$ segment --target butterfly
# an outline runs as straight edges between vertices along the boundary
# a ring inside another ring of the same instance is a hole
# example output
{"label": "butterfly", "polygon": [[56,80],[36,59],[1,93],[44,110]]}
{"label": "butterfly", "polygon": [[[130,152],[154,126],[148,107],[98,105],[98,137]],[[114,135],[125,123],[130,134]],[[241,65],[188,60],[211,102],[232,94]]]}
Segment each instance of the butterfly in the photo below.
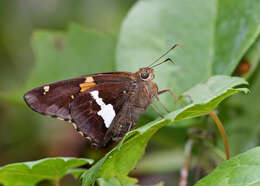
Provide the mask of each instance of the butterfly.
{"label": "butterfly", "polygon": [[24,100],[31,109],[41,114],[46,115],[71,122],[74,128],[83,136],[90,141],[93,146],[100,147],[105,147],[112,141],[119,141],[128,132],[135,128],[140,115],[145,111],[147,107],[151,105],[154,110],[162,117],[163,117],[154,105],[152,100],[157,99],[163,108],[169,113],[168,109],[160,102],[158,95],[168,91],[177,101],[177,99],[170,89],[160,90],[159,92],[157,84],[153,81],[154,77],[154,67],[159,65],[168,61],[173,62],[169,57],[160,63],[156,63],[178,45],[177,43],[149,66],[139,69],[136,73],[124,72],[110,72],[93,74],[47,84],[31,90],[24,95]]}

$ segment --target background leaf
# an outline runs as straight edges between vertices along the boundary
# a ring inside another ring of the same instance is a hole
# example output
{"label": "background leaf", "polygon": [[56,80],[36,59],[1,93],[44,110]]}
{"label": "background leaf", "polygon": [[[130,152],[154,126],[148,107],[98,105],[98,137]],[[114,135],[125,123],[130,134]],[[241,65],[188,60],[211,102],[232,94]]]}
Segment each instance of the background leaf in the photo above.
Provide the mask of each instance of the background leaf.
{"label": "background leaf", "polygon": [[32,186],[43,180],[58,181],[69,172],[68,171],[73,168],[87,164],[92,164],[94,160],[88,159],[78,158],[47,158],[41,160],[29,162],[10,164],[6,166],[0,168],[0,182],[6,186],[12,186],[17,185],[21,186],[24,185],[28,186]]}
{"label": "background leaf", "polygon": [[[152,0],[148,1],[138,1],[129,13],[122,26],[116,53],[117,68],[129,71],[135,71],[139,68],[149,64],[171,46],[176,43],[182,44],[183,48],[176,49],[169,56],[173,58],[177,65],[165,64],[157,69],[155,81],[158,83],[159,89],[172,88],[177,95],[182,93],[196,84],[205,80],[215,74],[231,74],[248,48],[252,45],[260,31],[260,4],[256,0],[239,2],[234,0],[226,2],[225,0],[208,0],[210,1],[199,0],[195,3],[191,0],[167,0],[163,1]],[[162,100],[169,107],[166,96],[162,96]]]}
{"label": "background leaf", "polygon": [[259,180],[260,170],[260,147],[257,147],[239,155],[232,158],[228,161],[226,161],[219,165],[211,174],[204,178],[199,181],[196,185],[197,186],[232,186],[256,186],[260,184],[260,178]]}

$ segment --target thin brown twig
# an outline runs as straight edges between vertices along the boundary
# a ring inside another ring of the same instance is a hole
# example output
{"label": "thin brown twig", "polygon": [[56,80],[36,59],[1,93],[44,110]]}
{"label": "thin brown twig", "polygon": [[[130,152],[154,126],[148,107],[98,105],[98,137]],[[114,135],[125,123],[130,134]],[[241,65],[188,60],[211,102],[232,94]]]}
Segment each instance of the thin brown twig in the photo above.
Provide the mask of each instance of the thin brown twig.
{"label": "thin brown twig", "polygon": [[59,179],[55,179],[54,183],[55,185],[56,186],[60,186],[60,182]]}
{"label": "thin brown twig", "polygon": [[185,151],[184,153],[185,159],[180,172],[180,179],[179,186],[186,186],[188,181],[186,180],[188,180],[189,170],[191,159],[191,155],[193,144],[194,143],[192,139],[188,140],[188,141],[185,146]]}
{"label": "thin brown twig", "polygon": [[230,155],[228,142],[226,133],[222,123],[218,117],[215,113],[216,112],[209,112],[209,114],[215,122],[220,132],[224,145],[224,146],[226,153],[226,159],[228,160],[230,159]]}

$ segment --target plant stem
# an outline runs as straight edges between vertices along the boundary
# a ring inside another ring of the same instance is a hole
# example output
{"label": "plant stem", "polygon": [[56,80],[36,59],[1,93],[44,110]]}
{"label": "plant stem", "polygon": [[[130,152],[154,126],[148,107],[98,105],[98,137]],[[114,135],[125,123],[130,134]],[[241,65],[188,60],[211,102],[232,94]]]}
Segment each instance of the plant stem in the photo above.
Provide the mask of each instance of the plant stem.
{"label": "plant stem", "polygon": [[216,124],[220,132],[224,145],[224,146],[226,153],[226,159],[229,160],[230,156],[229,148],[228,143],[228,142],[225,130],[222,123],[218,117],[215,113],[216,112],[209,112],[209,115],[212,117]]}
{"label": "plant stem", "polygon": [[185,159],[181,169],[180,175],[180,179],[179,186],[186,186],[187,184],[188,177],[190,164],[191,158],[191,153],[193,145],[193,140],[192,139],[188,140],[188,141],[185,146],[185,149],[184,153]]}
{"label": "plant stem", "polygon": [[55,179],[54,183],[55,185],[56,186],[60,186],[60,184],[59,179]]}

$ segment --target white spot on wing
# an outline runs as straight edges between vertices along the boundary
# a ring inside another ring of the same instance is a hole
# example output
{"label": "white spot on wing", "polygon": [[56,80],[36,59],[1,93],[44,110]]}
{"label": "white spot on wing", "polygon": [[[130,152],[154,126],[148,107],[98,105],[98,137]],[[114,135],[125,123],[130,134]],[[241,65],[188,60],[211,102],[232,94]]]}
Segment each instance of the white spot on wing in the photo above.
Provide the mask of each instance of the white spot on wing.
{"label": "white spot on wing", "polygon": [[49,93],[50,86],[45,86],[43,87],[44,91],[44,96],[48,91]]}
{"label": "white spot on wing", "polygon": [[101,109],[102,110],[98,111],[98,115],[99,115],[103,118],[106,128],[110,128],[109,127],[113,120],[116,114],[115,113],[113,106],[111,104],[107,104],[107,105],[103,102],[102,98],[99,98],[99,92],[97,91],[93,91],[91,92],[90,93],[93,98],[94,98],[97,103],[101,108]]}

